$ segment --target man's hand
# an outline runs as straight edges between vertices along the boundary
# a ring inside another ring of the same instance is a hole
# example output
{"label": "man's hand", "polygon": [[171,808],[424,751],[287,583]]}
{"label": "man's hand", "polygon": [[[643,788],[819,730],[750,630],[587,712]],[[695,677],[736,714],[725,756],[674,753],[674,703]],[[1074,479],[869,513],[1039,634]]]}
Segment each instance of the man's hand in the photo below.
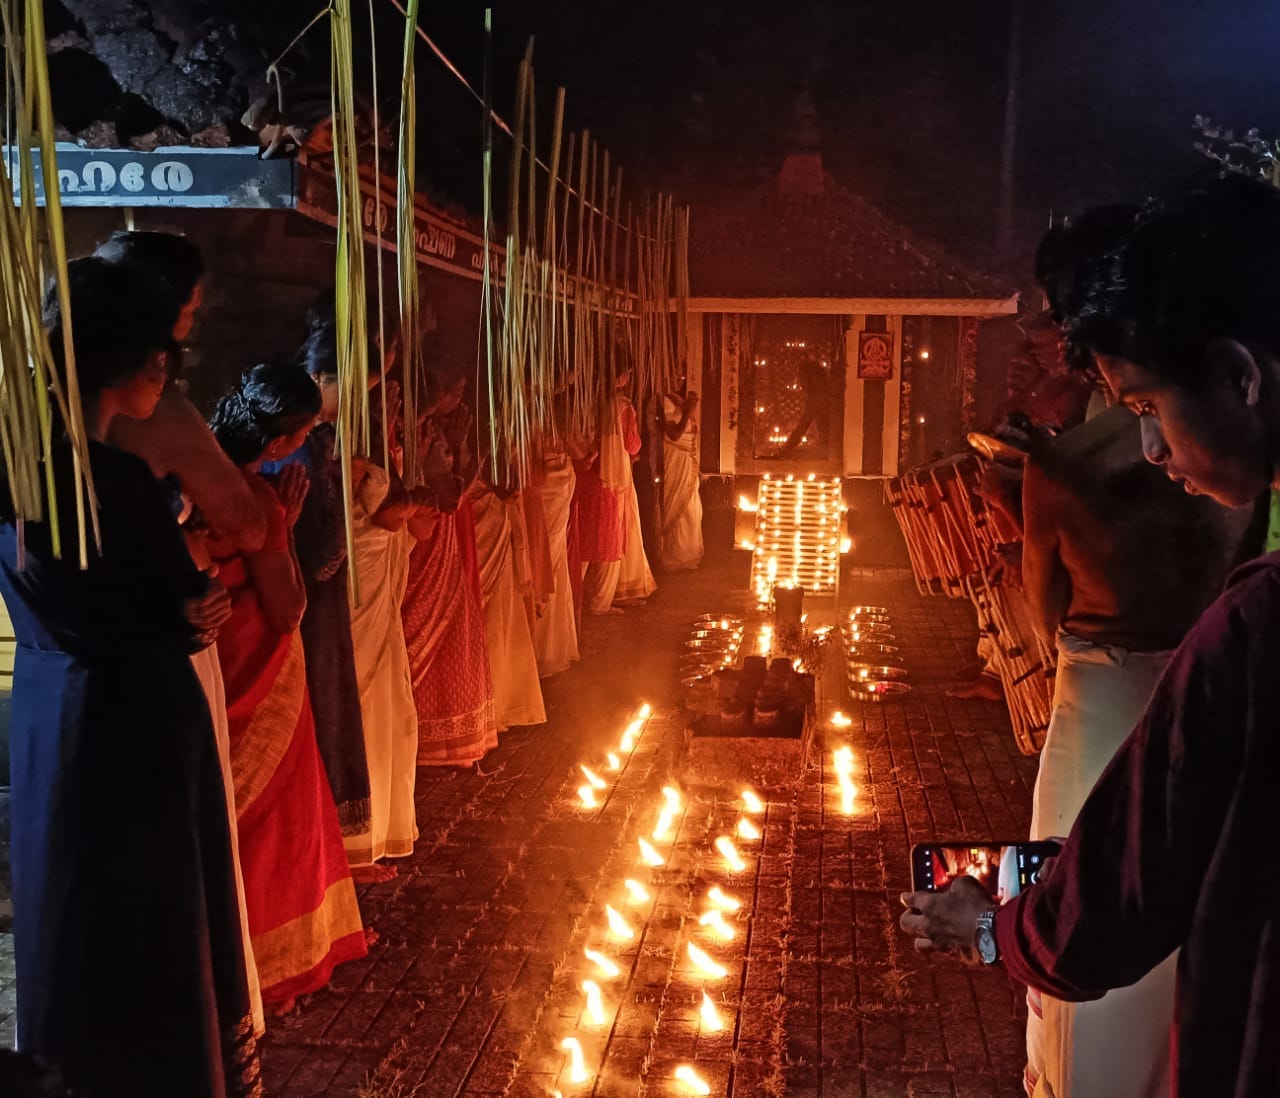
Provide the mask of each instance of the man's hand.
{"label": "man's hand", "polygon": [[1017,588],[1022,588],[1022,542],[1000,546],[987,576],[989,584]]}
{"label": "man's hand", "polygon": [[297,462],[285,466],[276,477],[273,486],[286,512],[286,526],[291,529],[296,525],[309,487],[309,483],[305,467]]}
{"label": "man's hand", "polygon": [[214,641],[220,628],[231,615],[232,605],[229,593],[220,583],[210,582],[206,593],[200,597],[187,600],[184,607],[186,619],[201,642],[206,646]]}
{"label": "man's hand", "polygon": [[1004,513],[1020,530],[1022,525],[1022,494],[1024,469],[1021,463],[1017,466],[993,461],[985,463],[976,486],[976,492],[988,505]]}
{"label": "man's hand", "polygon": [[994,906],[994,900],[978,883],[967,875],[954,880],[945,891],[905,893],[899,898],[907,910],[900,918],[900,927],[913,937],[915,948],[920,952],[947,951],[973,948],[980,914]]}

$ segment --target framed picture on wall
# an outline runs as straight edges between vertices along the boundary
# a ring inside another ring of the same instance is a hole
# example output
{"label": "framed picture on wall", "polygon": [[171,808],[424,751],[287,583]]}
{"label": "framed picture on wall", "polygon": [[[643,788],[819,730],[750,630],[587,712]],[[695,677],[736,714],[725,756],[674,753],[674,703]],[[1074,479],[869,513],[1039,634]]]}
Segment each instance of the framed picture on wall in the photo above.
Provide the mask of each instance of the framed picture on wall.
{"label": "framed picture on wall", "polygon": [[872,332],[864,331],[859,333],[857,368],[857,377],[862,380],[890,380],[894,373],[894,336],[892,332]]}

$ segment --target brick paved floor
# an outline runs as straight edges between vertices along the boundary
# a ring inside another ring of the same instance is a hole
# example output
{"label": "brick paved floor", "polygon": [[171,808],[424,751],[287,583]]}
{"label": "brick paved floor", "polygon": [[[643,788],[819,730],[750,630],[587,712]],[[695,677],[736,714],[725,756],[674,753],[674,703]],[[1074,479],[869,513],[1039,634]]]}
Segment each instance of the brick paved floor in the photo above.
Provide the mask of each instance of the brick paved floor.
{"label": "brick paved floor", "polygon": [[[844,601],[887,605],[915,688],[905,701],[881,706],[854,706],[841,694],[836,652],[824,685],[825,709],[844,708],[856,724],[821,743],[820,760],[792,792],[770,794],[760,844],[740,844],[749,868],[726,874],[711,843],[737,821],[737,789],[688,785],[680,764],[683,737],[674,678],[682,641],[696,613],[725,609],[733,600],[723,571],[668,577],[650,606],[617,619],[590,619],[582,667],[548,685],[549,726],[507,734],[480,771],[421,775],[418,797],[423,840],[395,882],[365,888],[361,905],[383,938],[367,960],[338,972],[334,985],[273,1030],[266,1047],[267,1079],[275,1095],[361,1095],[365,1098],[592,1095],[603,1098],[694,1093],[673,1077],[677,1064],[691,1063],[719,1096],[1015,1096],[1023,1062],[1019,996],[1003,974],[916,956],[896,927],[897,893],[909,887],[908,847],[916,840],[1021,836],[1028,822],[1034,762],[1018,755],[1001,706],[947,699],[942,691],[973,658],[973,623],[966,604],[919,597],[907,573],[867,573],[846,584]],[[576,807],[581,762],[600,767],[638,700],[651,700],[656,712],[627,766],[593,812]],[[668,781],[682,785],[686,806],[663,868],[638,866],[636,841],[651,830]],[[744,901],[734,942],[715,946],[696,924],[707,888],[717,882]],[[841,815],[830,765],[831,747],[852,745],[862,794],[854,817]],[[591,1083],[572,1086],[560,1040],[573,1033],[581,1039]],[[704,980],[692,969],[685,950],[694,940],[730,970],[723,980]],[[596,976],[604,992],[605,1024],[594,1028],[583,1016],[582,980]],[[604,904],[622,911],[637,933],[625,946],[607,940]],[[606,951],[623,969],[615,980],[600,978],[582,954],[588,946]],[[719,1035],[699,1025],[698,1007],[705,988],[728,1025]],[[647,905],[627,905],[626,877],[642,879],[654,898]]]}
{"label": "brick paved floor", "polygon": [[[896,927],[898,893],[909,886],[908,847],[916,840],[1007,837],[1026,833],[1035,763],[1017,753],[1002,706],[949,699],[942,692],[973,659],[974,626],[967,604],[919,597],[907,572],[863,573],[846,585],[842,601],[886,605],[915,689],[904,701],[877,706],[851,704],[841,690],[840,656],[833,651],[820,698],[825,716],[838,707],[855,719],[850,729],[820,731],[812,767],[791,791],[770,791],[759,843],[739,842],[747,868],[728,872],[711,844],[739,818],[738,789],[692,784],[683,772],[676,671],[682,641],[695,614],[733,605],[725,571],[666,577],[651,604],[620,618],[590,619],[581,667],[548,684],[549,725],[507,734],[480,769],[419,775],[420,844],[395,881],[361,889],[361,908],[382,937],[366,960],[340,968],[332,986],[274,1025],[265,1044],[265,1072],[272,1096],[390,1098],[512,1095],[617,1098],[695,1093],[674,1077],[677,1064],[689,1064],[724,1098],[768,1096],[1015,1096],[1023,1063],[1020,995],[1002,973],[915,955]],[[594,810],[578,808],[579,763],[600,767],[640,699],[652,701],[655,716]],[[674,842],[660,844],[667,864],[652,871],[637,864],[637,838],[650,833],[668,782],[684,792]],[[741,898],[733,942],[717,943],[697,921],[712,883]],[[842,815],[830,765],[833,746],[851,745],[860,795],[854,815]],[[595,977],[603,990],[605,1023],[595,1027],[583,1015],[582,979]],[[591,1081],[574,1085],[559,1041],[579,1037]],[[701,946],[728,970],[721,980],[700,976],[687,959],[690,941]],[[622,912],[637,934],[628,944],[608,941],[605,904]],[[597,975],[583,948],[604,950],[621,968],[613,980]],[[713,1034],[698,1019],[704,989],[716,1005],[726,1029]],[[630,906],[622,881],[629,876],[646,884],[652,901]],[[5,960],[0,960],[0,1027],[5,1011]]]}

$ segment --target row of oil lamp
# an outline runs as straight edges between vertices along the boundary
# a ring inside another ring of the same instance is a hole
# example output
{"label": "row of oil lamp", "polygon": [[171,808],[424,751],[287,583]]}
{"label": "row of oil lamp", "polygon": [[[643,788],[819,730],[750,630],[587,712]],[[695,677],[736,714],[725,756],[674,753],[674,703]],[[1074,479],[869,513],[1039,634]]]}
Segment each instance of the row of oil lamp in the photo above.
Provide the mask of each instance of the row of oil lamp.
{"label": "row of oil lamp", "polygon": [[[652,714],[652,707],[646,702],[637,711],[635,716],[626,726],[616,749],[607,753],[606,761],[602,769],[611,774],[617,774],[623,769],[624,763],[634,750]],[[577,788],[579,806],[586,809],[599,808],[597,794],[607,789],[611,783],[600,775],[597,770],[583,764],[579,768],[587,783]]]}
{"label": "row of oil lamp", "polygon": [[[675,786],[663,787],[653,830],[637,839],[636,876],[625,878],[617,906],[604,904],[604,939],[621,947],[635,940],[637,932],[619,906],[639,910],[654,900],[641,877],[667,863],[661,848],[675,844],[680,819],[687,807],[684,796]],[[738,933],[728,917],[741,913],[743,902],[717,884],[708,889],[695,933],[706,935],[708,950],[693,941],[686,942],[686,955],[706,984],[727,978],[729,971],[710,951],[718,943],[733,941]],[[733,875],[745,872],[749,867],[738,846],[760,842],[763,833],[757,819],[764,814],[767,805],[756,792],[745,788],[741,793],[742,810],[732,833],[720,834],[713,843],[724,869]],[[622,976],[623,970],[606,948],[584,948],[584,956],[591,966],[591,977],[581,981],[583,1024],[597,1030],[608,1022],[605,985]],[[567,1055],[562,1077],[574,1089],[593,1082],[594,1074],[587,1064],[580,1035],[568,1034],[560,1040],[560,1049]],[[646,704],[628,726],[616,751],[608,753],[607,769],[621,770],[622,756],[631,753],[652,711]],[[673,1073],[686,1095],[711,1095],[711,1088],[692,1064],[680,1064]],[[710,1034],[725,1031],[727,1024],[704,986],[698,1013],[702,1029]],[[577,791],[582,807],[595,807],[595,795],[609,785],[585,764],[581,769],[589,781]],[[555,1090],[555,1098],[563,1098],[561,1090]]]}
{"label": "row of oil lamp", "polygon": [[849,612],[842,626],[846,657],[847,681],[850,694],[855,700],[879,702],[903,696],[911,689],[905,680],[909,673],[900,662],[895,637],[891,630],[889,615],[885,607],[855,606]]}
{"label": "row of oil lamp", "polygon": [[738,502],[738,510],[756,516],[753,539],[740,545],[753,551],[752,586],[759,606],[767,606],[775,585],[804,586],[816,593],[835,588],[839,569],[839,555],[852,550],[852,539],[841,536],[842,516],[846,510],[841,497],[840,477],[819,480],[813,473],[798,479],[792,473],[776,480],[767,474],[760,484],[757,501],[753,502],[741,495]]}

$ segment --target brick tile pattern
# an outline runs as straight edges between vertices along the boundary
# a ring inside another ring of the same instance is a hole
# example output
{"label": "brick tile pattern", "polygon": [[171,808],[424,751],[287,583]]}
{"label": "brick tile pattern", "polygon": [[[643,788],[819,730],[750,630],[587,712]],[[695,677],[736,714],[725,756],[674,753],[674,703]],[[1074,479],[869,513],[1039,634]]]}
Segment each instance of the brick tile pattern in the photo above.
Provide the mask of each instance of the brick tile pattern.
{"label": "brick tile pattern", "polygon": [[[361,909],[382,938],[366,959],[339,969],[331,986],[272,1027],[265,1044],[265,1075],[272,1096],[406,1098],[596,1096],[601,1098],[692,1093],[674,1079],[675,1066],[688,1062],[723,1097],[1017,1096],[1023,1061],[1023,997],[1002,972],[917,956],[896,927],[898,893],[909,888],[908,846],[932,839],[1018,838],[1026,832],[1036,762],[1019,755],[1002,706],[946,698],[944,690],[974,658],[975,627],[967,603],[920,598],[907,572],[865,570],[846,580],[842,602],[888,606],[914,690],[904,700],[877,706],[849,702],[834,651],[819,693],[823,713],[841,708],[855,720],[850,729],[820,731],[810,767],[793,789],[769,791],[760,842],[738,844],[749,865],[740,875],[727,872],[712,843],[739,817],[738,789],[691,784],[681,765],[684,735],[676,685],[680,645],[695,614],[734,604],[724,571],[667,577],[650,605],[621,618],[589,620],[582,666],[547,684],[548,726],[505,734],[484,765],[465,771],[420,771],[417,798],[422,839],[393,882],[361,887]],[[634,752],[593,811],[578,807],[579,763],[599,767],[640,699],[650,699],[656,712]],[[686,801],[665,866],[651,871],[638,866],[636,839],[651,832],[665,783],[680,784]],[[607,1021],[598,1028],[584,1024],[581,981],[594,975],[581,950],[605,946],[624,971],[616,980],[601,980]],[[743,899],[734,942],[717,944],[697,922],[708,886],[716,883]],[[841,813],[830,752],[845,742],[853,748],[859,796],[853,816]],[[13,980],[11,940],[0,936],[0,1039],[12,1040]],[[593,1080],[570,1086],[559,1040],[578,1034]],[[685,949],[694,940],[730,970],[724,980],[706,981],[693,970]],[[624,912],[637,937],[621,947],[605,940],[604,904]],[[704,987],[727,1024],[722,1034],[705,1033],[697,1015]],[[653,897],[647,905],[628,905],[625,877],[643,880]]]}

